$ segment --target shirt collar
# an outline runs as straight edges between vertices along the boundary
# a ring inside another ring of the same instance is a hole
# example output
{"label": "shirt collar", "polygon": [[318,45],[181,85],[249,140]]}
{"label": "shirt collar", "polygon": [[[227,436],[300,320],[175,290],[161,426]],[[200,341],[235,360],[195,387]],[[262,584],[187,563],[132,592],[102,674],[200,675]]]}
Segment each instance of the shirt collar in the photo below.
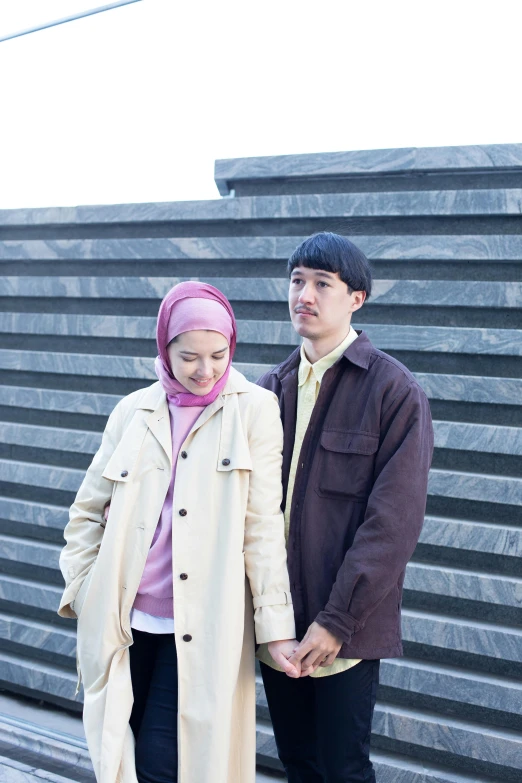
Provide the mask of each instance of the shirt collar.
{"label": "shirt collar", "polygon": [[303,386],[307,381],[311,373],[314,375],[317,382],[321,383],[324,375],[328,369],[336,363],[348,348],[357,338],[358,334],[351,325],[350,329],[345,339],[332,351],[327,355],[323,357],[313,364],[307,359],[304,349],[304,344],[301,345],[300,354],[300,361],[298,377],[298,385]]}

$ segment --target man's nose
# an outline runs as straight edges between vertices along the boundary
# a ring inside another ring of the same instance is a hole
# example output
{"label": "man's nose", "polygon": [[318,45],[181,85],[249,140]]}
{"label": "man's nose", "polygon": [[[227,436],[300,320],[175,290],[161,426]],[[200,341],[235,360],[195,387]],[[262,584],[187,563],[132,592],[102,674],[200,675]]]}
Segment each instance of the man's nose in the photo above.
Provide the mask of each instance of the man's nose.
{"label": "man's nose", "polygon": [[315,297],[314,292],[314,288],[312,284],[307,283],[303,288],[300,294],[299,298],[299,302],[304,303],[310,303],[314,301]]}

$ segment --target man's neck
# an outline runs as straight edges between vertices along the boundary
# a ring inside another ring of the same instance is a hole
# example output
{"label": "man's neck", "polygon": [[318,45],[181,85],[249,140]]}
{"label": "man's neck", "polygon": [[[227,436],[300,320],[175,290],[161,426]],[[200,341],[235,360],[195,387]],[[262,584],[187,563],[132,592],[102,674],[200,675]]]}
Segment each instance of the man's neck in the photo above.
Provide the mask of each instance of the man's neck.
{"label": "man's neck", "polygon": [[344,334],[340,335],[338,334],[315,340],[311,340],[307,338],[303,338],[303,347],[307,358],[312,365],[329,354],[345,340],[351,328],[350,325]]}

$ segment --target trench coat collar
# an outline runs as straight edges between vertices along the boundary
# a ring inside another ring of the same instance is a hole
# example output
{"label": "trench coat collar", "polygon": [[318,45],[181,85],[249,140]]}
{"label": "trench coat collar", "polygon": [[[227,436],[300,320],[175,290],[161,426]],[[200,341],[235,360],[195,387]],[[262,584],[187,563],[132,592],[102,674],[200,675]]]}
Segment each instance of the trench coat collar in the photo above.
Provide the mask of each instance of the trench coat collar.
{"label": "trench coat collar", "polygon": [[[146,420],[146,424],[161,445],[168,457],[172,463],[172,439],[167,396],[160,382],[158,381],[145,390],[136,408],[151,411]],[[232,367],[226,384],[222,392],[215,401],[206,406],[192,428],[191,433],[196,431],[218,411],[224,406],[227,395],[247,392],[249,388],[249,383],[245,377]]]}
{"label": "trench coat collar", "polygon": [[[356,330],[358,335],[357,339],[352,342],[344,352],[342,356],[350,362],[363,369],[367,370],[370,362],[370,357],[374,350],[372,343],[365,332],[361,330]],[[300,352],[301,348],[299,345],[285,361],[276,368],[273,372],[281,381],[298,369],[300,362]]]}

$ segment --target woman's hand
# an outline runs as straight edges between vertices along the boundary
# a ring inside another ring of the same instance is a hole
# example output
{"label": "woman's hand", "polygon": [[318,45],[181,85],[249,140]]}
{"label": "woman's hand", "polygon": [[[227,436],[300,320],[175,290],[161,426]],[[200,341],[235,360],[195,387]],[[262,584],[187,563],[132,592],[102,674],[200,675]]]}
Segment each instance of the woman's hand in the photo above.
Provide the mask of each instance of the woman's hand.
{"label": "woman's hand", "polygon": [[342,641],[336,637],[319,624],[314,621],[310,626],[305,636],[297,648],[294,655],[290,656],[291,664],[301,667],[301,676],[305,676],[312,673],[320,666],[327,667],[333,663],[342,645]]}
{"label": "woman's hand", "polygon": [[274,662],[279,665],[288,676],[292,678],[299,678],[301,674],[301,668],[300,663],[295,664],[290,664],[288,659],[292,656],[299,644],[295,638],[288,640],[279,640],[268,643],[268,649]]}

